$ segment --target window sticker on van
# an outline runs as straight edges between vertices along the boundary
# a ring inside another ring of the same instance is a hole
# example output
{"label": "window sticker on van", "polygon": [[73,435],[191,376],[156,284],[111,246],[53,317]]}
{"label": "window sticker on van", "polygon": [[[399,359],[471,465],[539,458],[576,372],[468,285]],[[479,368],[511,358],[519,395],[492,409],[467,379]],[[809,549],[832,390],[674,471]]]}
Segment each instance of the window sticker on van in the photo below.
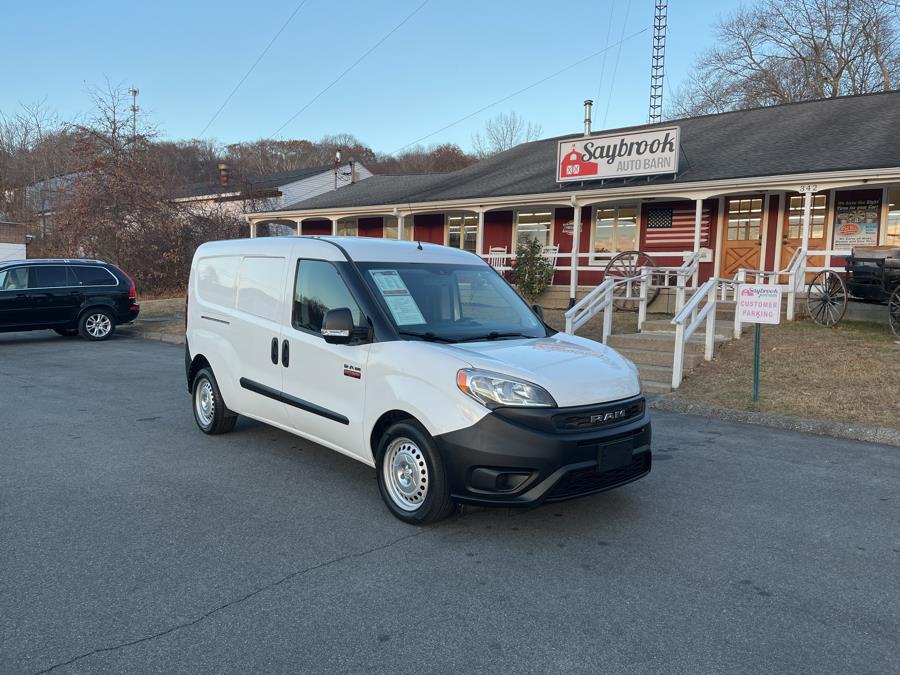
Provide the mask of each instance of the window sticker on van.
{"label": "window sticker on van", "polygon": [[381,293],[398,326],[424,324],[425,320],[419,308],[397,270],[368,270]]}

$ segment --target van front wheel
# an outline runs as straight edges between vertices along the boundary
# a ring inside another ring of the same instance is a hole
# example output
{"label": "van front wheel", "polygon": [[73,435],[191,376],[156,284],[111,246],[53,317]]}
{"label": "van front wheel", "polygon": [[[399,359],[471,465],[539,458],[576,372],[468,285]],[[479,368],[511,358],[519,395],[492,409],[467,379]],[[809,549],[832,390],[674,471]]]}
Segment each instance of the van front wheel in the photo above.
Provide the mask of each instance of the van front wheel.
{"label": "van front wheel", "polygon": [[196,373],[193,383],[192,392],[194,418],[199,428],[205,433],[213,435],[229,432],[234,428],[237,416],[226,407],[213,374],[209,368],[203,368]]}
{"label": "van front wheel", "polygon": [[454,504],[450,497],[448,481],[442,461],[429,434],[419,425],[411,421],[403,421],[395,424],[388,428],[380,440],[378,452],[378,482],[381,495],[392,514],[407,523],[424,525],[443,519],[453,512]]}

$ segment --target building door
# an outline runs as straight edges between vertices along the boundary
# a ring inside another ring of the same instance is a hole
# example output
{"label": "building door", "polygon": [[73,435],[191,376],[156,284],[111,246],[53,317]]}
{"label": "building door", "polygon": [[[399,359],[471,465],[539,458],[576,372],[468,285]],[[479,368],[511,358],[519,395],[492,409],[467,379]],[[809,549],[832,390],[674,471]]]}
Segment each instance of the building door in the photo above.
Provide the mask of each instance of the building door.
{"label": "building door", "polygon": [[751,269],[760,269],[763,230],[763,196],[746,196],[726,199],[726,217],[725,222],[726,230],[722,248],[722,259],[720,267],[720,276],[731,279],[740,268]]}
{"label": "building door", "polygon": [[[804,203],[804,195],[793,195],[787,197],[788,201],[784,216],[780,265],[780,269],[786,269],[791,262],[795,251],[802,246]],[[813,195],[810,223],[809,250],[824,250],[826,246],[826,229],[825,224],[828,205],[826,193]],[[824,266],[824,257],[808,258],[808,266]]]}

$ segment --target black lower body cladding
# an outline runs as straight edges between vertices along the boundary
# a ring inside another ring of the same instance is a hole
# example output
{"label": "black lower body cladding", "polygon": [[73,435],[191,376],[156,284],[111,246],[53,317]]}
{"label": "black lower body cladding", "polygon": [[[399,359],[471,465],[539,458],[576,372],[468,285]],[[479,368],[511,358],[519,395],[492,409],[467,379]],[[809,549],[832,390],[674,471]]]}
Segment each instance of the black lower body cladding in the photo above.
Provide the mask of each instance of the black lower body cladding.
{"label": "black lower body cladding", "polygon": [[[486,415],[476,425],[435,437],[448,473],[452,497],[459,502],[484,505],[524,506],[573,498],[614,488],[647,475],[652,467],[650,416],[640,398],[622,402],[574,408],[542,409],[498,409]],[[560,428],[581,417],[601,419],[610,408],[629,410],[629,418],[607,426],[599,422],[594,427]]]}

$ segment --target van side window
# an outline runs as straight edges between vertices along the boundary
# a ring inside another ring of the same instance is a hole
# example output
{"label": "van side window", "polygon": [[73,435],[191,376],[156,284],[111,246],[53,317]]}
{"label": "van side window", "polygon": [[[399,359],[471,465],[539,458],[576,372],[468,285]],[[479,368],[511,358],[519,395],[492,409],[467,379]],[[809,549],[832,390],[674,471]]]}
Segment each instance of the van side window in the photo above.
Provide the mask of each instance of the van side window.
{"label": "van side window", "polygon": [[325,313],[332,309],[346,307],[350,309],[355,327],[364,327],[362,313],[349,290],[335,267],[331,263],[317,260],[299,260],[294,296],[293,323],[295,328],[311,331],[319,334],[321,329]]}

